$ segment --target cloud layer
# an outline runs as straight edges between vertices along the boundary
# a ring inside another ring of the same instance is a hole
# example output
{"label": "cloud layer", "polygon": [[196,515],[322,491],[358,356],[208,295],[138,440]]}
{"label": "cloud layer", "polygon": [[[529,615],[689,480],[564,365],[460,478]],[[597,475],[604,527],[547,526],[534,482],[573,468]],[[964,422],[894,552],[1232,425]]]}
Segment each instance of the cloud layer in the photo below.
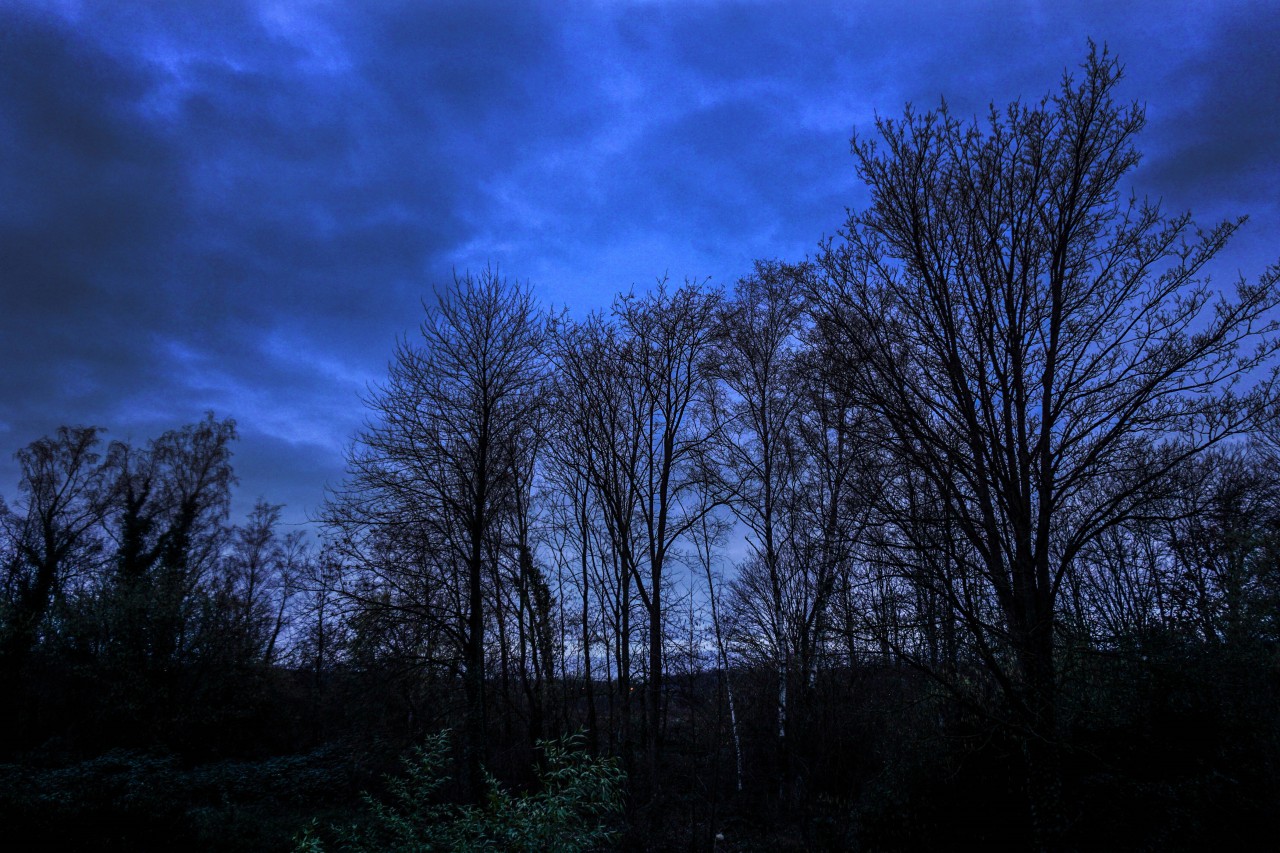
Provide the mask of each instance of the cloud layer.
{"label": "cloud layer", "polygon": [[1149,123],[1136,187],[1210,219],[1242,212],[1253,215],[1222,267],[1254,276],[1275,256],[1280,227],[1277,105],[1280,101],[1280,18],[1261,4],[1215,4],[1210,10],[1114,4],[954,4],[675,2],[525,4],[461,2],[349,4],[274,2],[137,3],[9,3],[0,8],[0,446],[0,493],[12,497],[17,473],[7,454],[63,423],[101,423],[116,437],[140,440],[213,411],[240,420],[241,507],[258,495],[285,502],[298,520],[342,474],[342,447],[363,416],[357,396],[382,375],[396,335],[412,332],[434,283],[490,263],[533,284],[546,300],[580,311],[605,306],[614,293],[667,274],[730,282],[758,257],[800,258],[865,200],[848,157],[848,136],[910,101],[927,108],[944,95],[957,113],[1043,94],[1083,58],[1088,37],[1108,44],[1129,68],[1125,94],[1147,103]]}

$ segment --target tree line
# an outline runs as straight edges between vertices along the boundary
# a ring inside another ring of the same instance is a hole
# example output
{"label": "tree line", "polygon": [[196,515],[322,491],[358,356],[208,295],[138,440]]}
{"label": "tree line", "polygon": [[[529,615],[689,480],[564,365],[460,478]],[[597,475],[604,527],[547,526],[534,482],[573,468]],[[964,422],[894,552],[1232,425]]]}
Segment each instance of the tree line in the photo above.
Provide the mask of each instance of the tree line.
{"label": "tree line", "polygon": [[[1,514],[0,667],[9,755],[31,758],[57,734],[67,752],[163,747],[209,759],[305,752],[338,742],[393,750],[447,728],[457,732],[457,800],[482,803],[490,774],[532,785],[548,740],[579,731],[588,753],[616,757],[627,778],[626,844],[637,849],[899,849],[971,842],[1030,848],[1193,845],[1261,822],[1275,801],[1280,575],[1280,435],[1275,388],[1280,266],[1220,293],[1206,273],[1242,219],[1204,230],[1121,187],[1137,164],[1142,107],[1116,101],[1120,65],[1094,49],[1082,69],[1049,96],[965,122],[945,108],[878,121],[874,138],[854,137],[852,154],[871,201],[806,261],[761,261],[728,291],[695,279],[617,296],[610,309],[577,317],[541,307],[531,288],[492,269],[458,275],[428,302],[418,334],[397,343],[386,379],[366,394],[367,419],[349,451],[348,475],[322,505],[318,542],[280,532],[279,507],[261,501],[242,524],[227,524],[234,423],[211,416],[138,447],[103,442],[98,428],[66,428],[21,450],[19,500]],[[96,721],[70,720],[56,709],[92,707]]]}

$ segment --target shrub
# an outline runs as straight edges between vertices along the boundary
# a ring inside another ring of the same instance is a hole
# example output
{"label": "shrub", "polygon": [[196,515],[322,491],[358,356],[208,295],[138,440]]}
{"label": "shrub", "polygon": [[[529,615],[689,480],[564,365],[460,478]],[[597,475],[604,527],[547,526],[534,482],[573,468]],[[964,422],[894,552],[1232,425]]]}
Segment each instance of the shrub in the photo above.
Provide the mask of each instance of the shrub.
{"label": "shrub", "polygon": [[[552,853],[581,853],[608,843],[617,836],[616,824],[622,810],[623,774],[614,761],[592,757],[584,751],[579,735],[541,743],[547,766],[539,772],[537,791],[519,796],[506,791],[490,774],[485,775],[487,790],[482,805],[458,805],[442,801],[442,795],[451,778],[448,768],[449,739],[446,731],[433,736],[403,760],[404,774],[387,778],[388,792],[382,801],[366,793],[369,815],[365,823],[337,830],[336,847],[347,852],[428,853],[432,851],[548,851]],[[296,839],[295,853],[322,853],[325,849],[316,821]]]}

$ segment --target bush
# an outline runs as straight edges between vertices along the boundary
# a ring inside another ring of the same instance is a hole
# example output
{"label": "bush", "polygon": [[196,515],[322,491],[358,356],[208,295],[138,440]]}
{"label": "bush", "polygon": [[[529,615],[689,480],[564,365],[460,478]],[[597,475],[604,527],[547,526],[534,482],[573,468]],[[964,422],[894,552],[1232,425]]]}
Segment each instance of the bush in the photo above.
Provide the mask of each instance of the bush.
{"label": "bush", "polygon": [[[387,779],[388,792],[384,801],[365,794],[369,812],[366,823],[335,831],[339,850],[376,853],[481,850],[575,853],[595,849],[617,837],[616,823],[621,814],[624,775],[614,761],[590,757],[584,750],[579,735],[539,744],[546,757],[546,767],[539,774],[538,791],[524,795],[510,794],[490,774],[486,774],[487,792],[482,806],[462,806],[443,801],[441,795],[451,778],[448,769],[449,740],[447,731],[433,736],[403,760],[404,775]],[[295,853],[322,853],[325,848],[315,821],[296,840]]]}
{"label": "bush", "polygon": [[118,750],[63,766],[0,764],[0,819],[5,827],[5,837],[49,849],[107,851],[161,848],[230,851],[288,850],[299,820],[323,807],[351,808],[359,785],[354,767],[341,749],[333,747],[302,754],[264,759],[185,766],[175,757]]}

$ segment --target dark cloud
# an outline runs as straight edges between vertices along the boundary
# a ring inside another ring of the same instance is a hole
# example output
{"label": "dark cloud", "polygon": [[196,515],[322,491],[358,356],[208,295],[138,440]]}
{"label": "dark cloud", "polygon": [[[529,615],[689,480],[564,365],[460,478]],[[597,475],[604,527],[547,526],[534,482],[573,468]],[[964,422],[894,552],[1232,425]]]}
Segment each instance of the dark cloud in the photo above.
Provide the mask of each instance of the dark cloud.
{"label": "dark cloud", "polygon": [[[582,3],[416,2],[330,5],[299,2],[65,3],[0,6],[0,445],[10,451],[64,423],[99,423],[140,441],[213,410],[240,421],[241,509],[258,496],[290,503],[295,521],[322,499],[322,484],[341,475],[341,449],[363,417],[357,396],[382,375],[394,338],[417,327],[421,300],[454,271],[491,264],[532,283],[547,300],[584,309],[606,306],[614,293],[667,273],[732,281],[757,257],[801,257],[865,200],[847,151],[851,131],[871,132],[875,113],[895,115],[907,100],[928,109],[944,96],[959,115],[982,113],[987,103],[1040,98],[1084,58],[1087,38],[1107,43],[1129,66],[1125,95],[1145,100],[1151,120],[1136,183],[1178,205],[1255,214],[1231,263],[1256,274],[1277,231],[1277,14],[1248,3],[1185,10],[1108,2],[1056,4],[653,2]],[[17,471],[0,463],[0,494],[11,494]]]}
{"label": "dark cloud", "polygon": [[1209,10],[1202,21],[1204,41],[1198,50],[1185,51],[1178,63],[1177,76],[1188,84],[1149,111],[1158,146],[1150,168],[1149,182],[1196,206],[1220,207],[1221,203],[1274,206],[1280,198],[1280,169],[1276,169],[1280,145],[1280,31],[1280,16],[1259,6],[1243,5]]}
{"label": "dark cloud", "polygon": [[0,266],[4,276],[4,309],[0,314],[0,358],[6,366],[0,377],[0,396],[7,404],[1,419],[7,422],[35,416],[65,395],[74,403],[114,396],[130,378],[143,379],[152,371],[144,339],[162,321],[168,294],[140,287],[173,252],[184,226],[185,179],[166,131],[153,123],[140,105],[152,85],[146,70],[122,62],[95,45],[71,38],[53,19],[10,15],[3,26],[5,62],[0,65]]}

